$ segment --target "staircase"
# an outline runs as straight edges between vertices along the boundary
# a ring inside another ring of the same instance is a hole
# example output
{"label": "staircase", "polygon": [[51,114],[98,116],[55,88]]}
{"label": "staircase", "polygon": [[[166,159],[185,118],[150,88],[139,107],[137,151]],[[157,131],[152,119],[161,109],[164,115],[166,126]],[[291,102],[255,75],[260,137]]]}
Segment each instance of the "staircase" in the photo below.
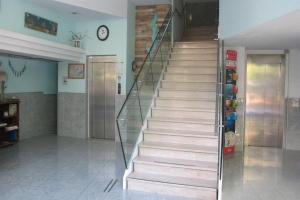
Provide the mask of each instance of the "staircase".
{"label": "staircase", "polygon": [[[139,151],[138,155],[133,162],[133,171],[127,178],[127,185],[128,189],[174,196],[204,200],[216,200],[217,196],[218,152],[218,137],[215,130],[216,88],[218,44],[209,37],[205,41],[203,35],[199,41],[193,36],[196,41],[190,42],[181,42],[175,43],[165,72],[155,99],[155,104],[152,108],[151,116],[148,120],[147,124],[147,128],[143,133],[143,142],[139,144]],[[193,33],[186,32],[185,36],[189,35],[188,40]]]}

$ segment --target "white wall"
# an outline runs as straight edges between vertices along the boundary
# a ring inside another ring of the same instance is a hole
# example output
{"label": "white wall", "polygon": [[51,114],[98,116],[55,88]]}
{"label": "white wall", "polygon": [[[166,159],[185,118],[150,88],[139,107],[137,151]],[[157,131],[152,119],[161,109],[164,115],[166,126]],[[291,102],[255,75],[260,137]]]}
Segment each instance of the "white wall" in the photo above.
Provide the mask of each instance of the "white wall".
{"label": "white wall", "polygon": [[288,97],[291,98],[300,98],[300,77],[299,79],[300,73],[300,49],[292,49],[294,50],[290,50],[289,57],[289,61],[288,80]]}
{"label": "white wall", "polygon": [[220,0],[220,23],[219,32],[220,38],[227,38],[248,30],[263,23],[281,16],[300,8],[300,0],[261,0],[257,1],[249,0]]}
{"label": "white wall", "polygon": [[[286,133],[286,137],[285,144],[287,149],[296,150],[300,150],[300,123],[299,125],[300,117],[300,109],[299,105],[300,101],[299,102],[300,96],[300,77],[299,79],[300,71],[300,49],[291,49],[289,55],[289,64],[287,72],[287,78],[286,85],[287,83],[286,102],[287,114]],[[293,104],[293,100],[299,103]]]}
{"label": "white wall", "polygon": [[113,15],[121,17],[126,17],[127,15],[127,0],[48,0],[62,3],[67,4],[73,6],[79,7],[95,11],[102,13]]}

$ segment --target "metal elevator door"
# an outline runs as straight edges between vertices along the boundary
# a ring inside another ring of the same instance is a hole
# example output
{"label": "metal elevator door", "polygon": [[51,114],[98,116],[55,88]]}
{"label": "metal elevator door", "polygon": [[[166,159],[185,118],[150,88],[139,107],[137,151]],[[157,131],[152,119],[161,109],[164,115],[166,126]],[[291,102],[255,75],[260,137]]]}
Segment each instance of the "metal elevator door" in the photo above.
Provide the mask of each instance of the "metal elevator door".
{"label": "metal elevator door", "polygon": [[283,55],[248,55],[247,64],[246,102],[245,135],[246,133],[245,144],[249,146],[268,147],[276,147],[281,148],[283,143],[284,107],[284,59]]}
{"label": "metal elevator door", "polygon": [[117,63],[113,60],[115,60],[114,56],[92,56],[88,58],[89,82],[89,124],[90,135],[92,138],[103,139],[115,139],[115,105],[116,83],[116,67]]}

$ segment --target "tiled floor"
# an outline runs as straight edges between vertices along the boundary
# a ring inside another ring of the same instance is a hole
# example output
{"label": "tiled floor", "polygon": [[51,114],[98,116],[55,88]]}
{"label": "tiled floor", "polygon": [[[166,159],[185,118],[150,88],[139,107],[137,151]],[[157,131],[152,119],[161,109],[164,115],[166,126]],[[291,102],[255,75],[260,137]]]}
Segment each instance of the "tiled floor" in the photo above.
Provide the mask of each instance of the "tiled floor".
{"label": "tiled floor", "polygon": [[[4,149],[0,149],[0,200],[175,200],[176,198],[133,192],[127,192],[122,190],[122,182],[123,164],[116,147],[115,143],[111,141],[95,140],[85,140],[61,137],[57,137],[53,135],[49,135],[25,140],[12,147]],[[104,189],[111,179],[118,179],[117,183],[109,193],[103,193]]]}
{"label": "tiled floor", "polygon": [[[122,190],[122,182],[123,164],[118,149],[113,141],[93,140],[85,140],[61,137],[57,137],[53,135],[38,137],[22,141],[17,145],[10,148],[0,149],[0,200],[112,200],[183,200],[182,198],[166,197],[134,192],[127,192]],[[226,157],[224,172],[224,185],[223,200],[295,200],[300,198],[300,152],[294,151],[282,151],[277,149],[267,148],[246,148],[244,160],[242,155],[238,155]],[[118,179],[117,183],[109,193],[102,192],[111,179]]]}
{"label": "tiled floor", "polygon": [[224,169],[223,200],[293,200],[300,199],[300,151],[284,151],[280,149],[268,148],[260,148],[250,147],[245,149],[245,153],[244,158],[242,155],[238,155],[226,157]]}

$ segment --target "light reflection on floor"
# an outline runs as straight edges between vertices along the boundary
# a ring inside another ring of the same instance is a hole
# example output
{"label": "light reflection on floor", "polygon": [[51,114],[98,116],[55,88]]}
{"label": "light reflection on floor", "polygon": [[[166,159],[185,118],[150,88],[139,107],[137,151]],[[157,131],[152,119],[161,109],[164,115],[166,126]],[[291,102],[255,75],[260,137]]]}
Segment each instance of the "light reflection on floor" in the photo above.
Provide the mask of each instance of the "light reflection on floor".
{"label": "light reflection on floor", "polygon": [[237,153],[236,155],[226,156],[224,166],[223,200],[293,200],[300,199],[300,151],[284,151],[280,149],[271,148],[249,147],[245,149],[245,155]]}

